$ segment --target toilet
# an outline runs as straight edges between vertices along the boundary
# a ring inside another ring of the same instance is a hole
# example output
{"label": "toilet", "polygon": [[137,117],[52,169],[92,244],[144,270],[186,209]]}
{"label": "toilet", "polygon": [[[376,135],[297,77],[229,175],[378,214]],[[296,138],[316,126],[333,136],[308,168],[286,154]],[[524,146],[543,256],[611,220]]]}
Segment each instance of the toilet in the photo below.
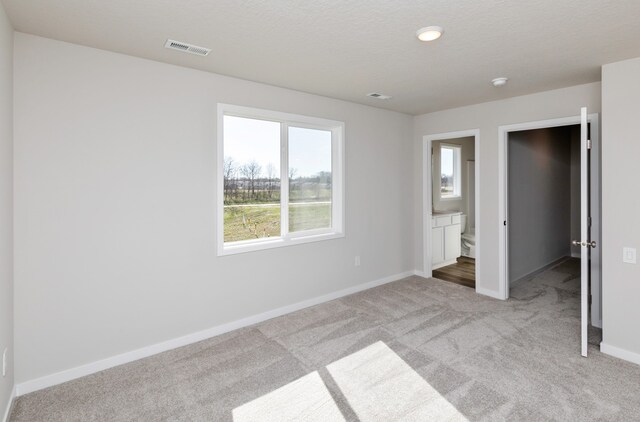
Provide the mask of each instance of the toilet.
{"label": "toilet", "polygon": [[463,214],[461,216],[461,249],[462,255],[471,258],[475,258],[475,228],[467,228],[467,216]]}

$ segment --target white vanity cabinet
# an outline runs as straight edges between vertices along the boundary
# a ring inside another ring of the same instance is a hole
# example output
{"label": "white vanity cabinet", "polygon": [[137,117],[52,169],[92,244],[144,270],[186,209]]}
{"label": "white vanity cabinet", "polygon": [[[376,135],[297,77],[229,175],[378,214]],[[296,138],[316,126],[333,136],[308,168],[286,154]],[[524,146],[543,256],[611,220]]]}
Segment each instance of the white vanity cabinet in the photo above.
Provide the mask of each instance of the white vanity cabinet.
{"label": "white vanity cabinet", "polygon": [[453,213],[449,214],[441,213],[432,215],[432,268],[434,269],[456,263],[457,258],[461,256],[461,213]]}

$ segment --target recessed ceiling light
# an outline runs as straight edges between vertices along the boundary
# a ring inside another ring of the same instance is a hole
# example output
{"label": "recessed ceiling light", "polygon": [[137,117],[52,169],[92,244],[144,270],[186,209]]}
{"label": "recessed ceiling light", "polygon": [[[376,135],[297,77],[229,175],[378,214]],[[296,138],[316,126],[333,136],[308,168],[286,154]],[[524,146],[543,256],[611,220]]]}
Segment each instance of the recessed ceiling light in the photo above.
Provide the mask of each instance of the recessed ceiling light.
{"label": "recessed ceiling light", "polygon": [[441,37],[444,31],[442,27],[438,26],[430,26],[419,29],[416,34],[419,40],[427,42],[436,40]]}
{"label": "recessed ceiling light", "polygon": [[509,79],[506,77],[499,77],[494,79],[490,82],[492,83],[494,87],[500,87],[506,85]]}

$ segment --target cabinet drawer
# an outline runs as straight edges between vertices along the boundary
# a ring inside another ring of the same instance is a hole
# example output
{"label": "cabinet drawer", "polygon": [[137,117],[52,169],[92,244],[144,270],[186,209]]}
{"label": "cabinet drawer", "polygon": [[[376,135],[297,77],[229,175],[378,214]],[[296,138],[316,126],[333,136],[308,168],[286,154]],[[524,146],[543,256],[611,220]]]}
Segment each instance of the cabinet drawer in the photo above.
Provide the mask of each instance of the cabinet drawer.
{"label": "cabinet drawer", "polygon": [[435,222],[434,227],[441,227],[449,225],[451,225],[451,218],[450,214],[445,216],[438,216],[434,218]]}
{"label": "cabinet drawer", "polygon": [[455,215],[451,216],[451,224],[460,224],[461,222],[461,215]]}

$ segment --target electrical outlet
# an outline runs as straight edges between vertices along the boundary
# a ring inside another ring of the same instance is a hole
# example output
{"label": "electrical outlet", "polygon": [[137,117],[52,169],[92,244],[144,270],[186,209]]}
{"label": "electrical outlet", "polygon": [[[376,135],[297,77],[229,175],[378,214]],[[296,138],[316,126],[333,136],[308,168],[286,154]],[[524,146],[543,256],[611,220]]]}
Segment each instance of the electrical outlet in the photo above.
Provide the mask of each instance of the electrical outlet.
{"label": "electrical outlet", "polygon": [[623,250],[623,262],[625,263],[636,264],[636,248],[624,247]]}
{"label": "electrical outlet", "polygon": [[355,266],[358,267],[362,264],[361,263],[360,256],[355,256]]}
{"label": "electrical outlet", "polygon": [[3,352],[2,359],[2,376],[4,377],[6,376],[7,358],[8,350],[6,347]]}

